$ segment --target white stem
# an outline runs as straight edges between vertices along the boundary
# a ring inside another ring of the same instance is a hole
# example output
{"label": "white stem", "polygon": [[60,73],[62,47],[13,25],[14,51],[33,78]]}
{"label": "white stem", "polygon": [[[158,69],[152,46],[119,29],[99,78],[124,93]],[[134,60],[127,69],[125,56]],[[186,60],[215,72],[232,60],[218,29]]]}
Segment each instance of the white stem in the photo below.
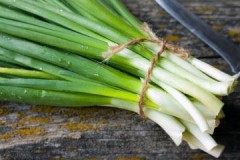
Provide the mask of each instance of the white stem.
{"label": "white stem", "polygon": [[194,75],[202,78],[209,81],[216,82],[216,81],[209,77],[194,66],[187,61],[177,56],[173,53],[169,51],[165,51],[167,52],[164,52],[163,57],[164,57],[170,61],[175,63],[176,64],[180,67],[184,69],[192,74],[194,74]]}
{"label": "white stem", "polygon": [[211,150],[207,150],[204,146],[201,141],[200,141],[190,133],[186,131],[185,133],[184,131],[183,138],[189,145],[192,149],[200,149],[209,154],[217,158],[220,157],[220,156],[224,150],[225,147],[223,145],[219,145],[219,144],[212,149]]}
{"label": "white stem", "polygon": [[220,121],[215,119],[211,119],[213,120],[209,120],[207,121],[210,128],[207,133],[213,135],[216,127],[218,127],[220,123]]}
{"label": "white stem", "polygon": [[177,100],[181,105],[191,116],[195,122],[198,127],[199,127],[202,132],[207,132],[209,130],[209,126],[208,126],[207,122],[203,116],[195,107],[192,103],[185,95],[173,88],[163,83],[159,82],[158,85],[159,85]]}
{"label": "white stem", "polygon": [[152,80],[156,83],[158,83],[158,81],[161,81],[174,88],[188,95],[193,97],[201,102],[208,108],[215,113],[218,114],[222,107],[223,107],[223,103],[217,97],[203,89],[198,86],[179,77],[164,70],[160,68],[155,68],[153,71],[153,77],[154,77],[159,80],[157,81]]}
{"label": "white stem", "polygon": [[[183,119],[190,122],[194,122],[192,118],[189,113],[187,113],[175,99],[171,96],[165,92],[157,88],[153,87],[149,87],[146,94],[146,97],[158,106],[159,108],[158,110],[163,113],[164,113],[177,117],[181,119]],[[169,107],[170,106],[172,107]]]}
{"label": "white stem", "polygon": [[[147,117],[162,127],[165,132],[170,136],[175,143],[176,145],[180,145],[182,141],[182,137],[184,130],[185,132],[185,127],[176,119],[173,117],[159,112],[155,110],[149,109],[145,107],[144,108],[144,113],[146,117]],[[117,99],[112,99],[111,104],[115,107],[139,113],[139,106],[135,103],[125,101]]]}
{"label": "white stem", "polygon": [[211,80],[207,80],[191,73],[174,63],[170,61],[165,58],[161,58],[163,59],[160,59],[159,64],[161,67],[170,72],[190,81],[195,84],[212,93],[216,95],[228,95],[232,88],[233,82],[234,81],[222,82],[215,82]]}
{"label": "white stem", "polygon": [[[192,101],[192,102],[196,108],[197,109],[200,111],[207,121],[209,127],[209,131],[208,129],[207,133],[212,134],[213,134],[215,129],[218,125],[219,124],[219,120],[215,119],[217,118],[217,115],[210,111],[206,109],[206,106],[205,106],[201,103],[198,101]],[[220,114],[222,111],[221,109]]]}
{"label": "white stem", "polygon": [[215,141],[209,134],[201,132],[197,126],[193,124],[182,120],[181,122],[184,124],[189,132],[195,136],[193,137],[196,137],[203,145],[209,152],[211,150],[218,145],[217,144]]}
{"label": "white stem", "polygon": [[162,113],[149,109],[145,109],[144,112],[149,119],[150,119],[162,127],[165,131],[172,139],[176,145],[180,145],[182,141],[182,137],[184,130],[185,132],[185,127],[173,117],[165,114],[160,114]]}
{"label": "white stem", "polygon": [[211,77],[219,81],[234,81],[235,79],[235,78],[225,73],[210,65],[204,62],[193,57],[190,57],[188,60],[189,62],[197,68]]}
{"label": "white stem", "polygon": [[194,99],[193,103],[196,108],[201,112],[206,119],[214,119],[217,117],[217,113],[216,115],[215,113],[210,111],[205,108],[207,107],[200,102],[195,100]]}

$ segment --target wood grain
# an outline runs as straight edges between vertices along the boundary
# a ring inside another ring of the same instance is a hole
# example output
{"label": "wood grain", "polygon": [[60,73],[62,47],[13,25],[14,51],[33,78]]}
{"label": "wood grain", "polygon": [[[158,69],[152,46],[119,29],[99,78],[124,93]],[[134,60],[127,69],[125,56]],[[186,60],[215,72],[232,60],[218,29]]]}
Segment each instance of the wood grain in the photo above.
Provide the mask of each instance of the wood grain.
{"label": "wood grain", "polygon": [[[8,103],[0,103],[0,159],[32,160],[42,160],[46,159],[57,160],[69,159],[100,160],[106,159],[113,160],[143,160],[141,159],[153,160],[157,159],[166,160],[182,159],[183,160],[209,160],[215,159],[198,150],[190,150],[185,143],[177,148],[160,127],[148,120],[145,120],[133,113],[116,109],[94,107],[88,108],[65,108],[23,105]],[[124,2],[133,13],[144,22],[148,22],[154,30],[160,37],[164,37],[174,43],[190,49],[194,55],[227,72],[231,73],[230,69],[224,61],[210,49],[185,29],[165,12],[155,4],[154,0],[124,0]],[[239,0],[180,0],[190,10],[199,16],[215,29],[219,31],[240,46],[240,4]],[[233,94],[228,97],[224,98],[225,105],[224,110],[227,117],[223,120],[221,125],[216,131],[214,136],[218,142],[227,146],[226,150],[220,159],[223,160],[236,160],[240,159],[240,87]]]}

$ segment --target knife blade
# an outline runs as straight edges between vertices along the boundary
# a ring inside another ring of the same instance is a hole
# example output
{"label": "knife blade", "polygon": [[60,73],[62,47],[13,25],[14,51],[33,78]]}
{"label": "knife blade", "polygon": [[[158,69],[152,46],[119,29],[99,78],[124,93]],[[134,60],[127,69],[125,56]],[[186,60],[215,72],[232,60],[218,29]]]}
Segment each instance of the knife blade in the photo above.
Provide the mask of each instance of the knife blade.
{"label": "knife blade", "polygon": [[190,12],[176,0],[156,0],[157,3],[172,16],[176,19],[190,31],[210,47],[221,56],[223,57],[230,66],[233,72],[235,73],[240,72],[240,48],[228,40],[222,35],[219,33],[215,31],[202,20],[198,17],[192,13]]}

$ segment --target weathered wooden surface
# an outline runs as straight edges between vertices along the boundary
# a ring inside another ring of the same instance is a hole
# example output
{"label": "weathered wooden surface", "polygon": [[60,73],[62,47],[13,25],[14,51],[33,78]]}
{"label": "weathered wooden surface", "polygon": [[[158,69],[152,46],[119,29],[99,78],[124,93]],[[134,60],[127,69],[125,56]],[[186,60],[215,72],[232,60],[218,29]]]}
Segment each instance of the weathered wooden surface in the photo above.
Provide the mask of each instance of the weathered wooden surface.
{"label": "weathered wooden surface", "polygon": [[[67,108],[60,109],[56,107],[32,106],[4,103],[0,105],[0,159],[22,159],[26,160],[31,159],[81,159],[96,160],[109,159],[124,160],[159,159],[163,160],[182,159],[192,159],[196,160],[201,159],[215,159],[202,152],[190,150],[186,143],[177,148],[163,130],[149,120],[144,120],[137,115],[133,113],[116,109],[102,108],[97,107],[81,109]],[[224,61],[205,45],[193,36],[185,29],[156,5],[153,0],[123,0],[133,13],[143,21],[147,22],[152,26],[159,36],[164,37],[175,43],[191,49],[193,55],[197,56],[227,72],[231,73],[229,68]],[[182,0],[184,5],[202,18],[215,29],[221,32],[228,38],[232,40],[238,45],[240,45],[240,0]],[[219,143],[226,145],[226,150],[220,159],[225,160],[240,160],[240,88],[230,96],[224,99],[225,105],[224,110],[227,116],[222,122],[221,126],[217,129],[214,136]]]}

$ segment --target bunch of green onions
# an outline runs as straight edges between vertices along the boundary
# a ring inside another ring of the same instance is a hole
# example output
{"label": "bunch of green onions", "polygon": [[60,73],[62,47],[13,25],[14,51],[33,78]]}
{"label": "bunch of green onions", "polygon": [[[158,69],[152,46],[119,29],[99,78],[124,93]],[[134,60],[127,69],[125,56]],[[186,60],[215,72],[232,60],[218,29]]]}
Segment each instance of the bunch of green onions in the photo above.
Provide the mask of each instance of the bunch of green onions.
{"label": "bunch of green onions", "polygon": [[[139,113],[139,95],[143,85],[142,81],[146,76],[152,60],[160,46],[147,42],[128,47],[106,60],[104,54],[112,46],[124,44],[130,40],[142,38],[150,38],[150,35],[141,29],[142,24],[123,6],[119,0],[0,0],[0,95],[1,101],[7,101],[39,105],[83,107],[90,106],[106,106],[119,108]],[[217,144],[211,136],[224,116],[222,110],[223,104],[221,97],[230,94],[236,86],[239,75],[231,76],[193,57],[182,59],[170,50],[165,50],[151,74],[151,81],[146,92],[144,102],[144,115],[162,127],[178,146],[184,140],[194,149],[200,149],[216,157],[220,156],[224,148],[222,145]]]}

